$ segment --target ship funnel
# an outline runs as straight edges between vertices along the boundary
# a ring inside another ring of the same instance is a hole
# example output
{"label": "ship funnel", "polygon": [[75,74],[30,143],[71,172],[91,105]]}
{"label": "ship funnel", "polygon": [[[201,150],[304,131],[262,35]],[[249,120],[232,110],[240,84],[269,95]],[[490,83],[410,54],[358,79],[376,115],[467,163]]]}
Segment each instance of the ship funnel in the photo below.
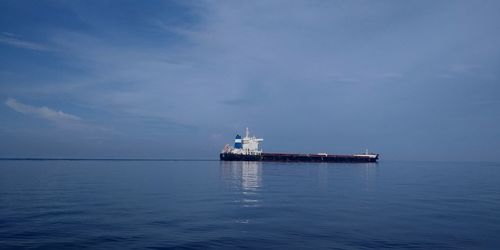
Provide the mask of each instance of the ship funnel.
{"label": "ship funnel", "polygon": [[240,134],[236,135],[234,147],[236,149],[241,149],[242,147],[242,139],[240,135],[238,135]]}

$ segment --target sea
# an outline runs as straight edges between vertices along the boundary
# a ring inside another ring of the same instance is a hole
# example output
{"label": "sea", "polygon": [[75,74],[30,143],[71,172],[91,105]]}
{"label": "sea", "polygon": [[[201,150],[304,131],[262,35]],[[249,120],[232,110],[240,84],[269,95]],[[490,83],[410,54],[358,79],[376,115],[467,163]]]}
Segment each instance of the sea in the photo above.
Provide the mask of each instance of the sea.
{"label": "sea", "polygon": [[0,160],[0,249],[500,249],[500,163],[382,161],[378,163],[293,163],[229,162],[194,160],[5,160]]}

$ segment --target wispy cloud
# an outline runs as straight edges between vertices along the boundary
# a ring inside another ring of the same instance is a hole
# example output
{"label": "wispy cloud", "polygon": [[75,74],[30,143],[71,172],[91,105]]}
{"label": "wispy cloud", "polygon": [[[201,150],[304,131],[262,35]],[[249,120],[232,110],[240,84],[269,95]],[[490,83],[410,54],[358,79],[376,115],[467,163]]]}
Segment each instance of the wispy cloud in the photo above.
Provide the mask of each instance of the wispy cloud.
{"label": "wispy cloud", "polygon": [[[272,110],[281,110],[281,116],[296,117],[297,110],[329,107],[340,108],[347,104],[351,107],[360,104],[351,102],[350,94],[362,99],[384,92],[380,83],[399,79],[410,74],[416,65],[427,64],[428,56],[440,52],[459,37],[455,34],[439,36],[442,40],[431,42],[423,38],[433,34],[434,30],[430,29],[428,34],[416,37],[408,30],[419,30],[435,20],[430,18],[439,13],[421,13],[399,20],[410,28],[383,25],[393,19],[381,17],[399,16],[400,8],[378,5],[367,8],[356,4],[346,4],[345,9],[333,4],[312,4],[308,2],[295,2],[285,7],[281,4],[256,4],[242,5],[229,2],[215,3],[206,2],[192,6],[199,15],[196,23],[172,24],[169,19],[161,16],[152,17],[150,29],[158,32],[152,39],[167,37],[164,43],[149,43],[124,36],[121,44],[104,36],[83,31],[59,31],[52,34],[48,41],[69,60],[67,64],[80,68],[90,76],[72,74],[63,86],[55,85],[55,91],[65,91],[81,102],[116,115],[134,115],[137,120],[146,121],[142,117],[217,128],[231,124],[236,120],[246,120],[249,115],[233,107],[244,107],[246,112],[255,111],[268,125],[275,116]],[[410,37],[405,47],[393,44],[400,37]],[[377,20],[382,26],[368,25],[364,18]],[[369,87],[380,86],[372,91],[358,91],[359,86]],[[45,85],[43,91],[54,93],[53,89]],[[353,17],[343,14],[347,11],[353,13]],[[346,28],[349,22],[353,29]],[[364,15],[356,15],[361,10]],[[319,95],[324,98],[312,98]],[[305,100],[300,102],[288,100]]]}
{"label": "wispy cloud", "polygon": [[0,43],[20,48],[39,51],[45,51],[50,50],[47,46],[33,42],[29,41],[22,40],[18,38],[14,35],[10,33],[5,33],[4,31],[0,37]]}
{"label": "wispy cloud", "polygon": [[448,70],[453,73],[460,74],[464,73],[468,73],[481,68],[481,66],[476,64],[452,64],[454,65],[450,65]]}
{"label": "wispy cloud", "polygon": [[65,123],[63,124],[72,123],[78,123],[82,120],[80,117],[62,112],[61,110],[57,111],[44,106],[42,107],[37,107],[21,103],[15,99],[11,98],[8,98],[5,103],[9,107],[16,111],[24,114],[31,115],[38,117],[57,123]]}

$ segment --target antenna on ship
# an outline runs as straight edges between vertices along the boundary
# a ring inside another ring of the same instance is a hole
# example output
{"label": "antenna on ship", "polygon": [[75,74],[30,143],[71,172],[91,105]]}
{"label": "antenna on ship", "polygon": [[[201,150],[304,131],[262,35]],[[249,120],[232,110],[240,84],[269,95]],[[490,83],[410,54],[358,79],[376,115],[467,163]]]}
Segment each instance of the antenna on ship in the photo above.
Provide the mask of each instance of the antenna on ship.
{"label": "antenna on ship", "polygon": [[250,137],[249,136],[249,130],[247,126],[246,131],[246,138]]}

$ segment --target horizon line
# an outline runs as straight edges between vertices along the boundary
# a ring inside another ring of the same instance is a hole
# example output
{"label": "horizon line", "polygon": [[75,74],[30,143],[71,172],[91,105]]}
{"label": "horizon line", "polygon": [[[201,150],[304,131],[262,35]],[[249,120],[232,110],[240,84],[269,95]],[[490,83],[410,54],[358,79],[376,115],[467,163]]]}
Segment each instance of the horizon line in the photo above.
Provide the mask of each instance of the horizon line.
{"label": "horizon line", "polygon": [[0,157],[0,160],[15,160],[38,161],[48,161],[52,160],[57,161],[218,161],[218,159],[201,159],[179,158],[61,158],[41,157]]}

